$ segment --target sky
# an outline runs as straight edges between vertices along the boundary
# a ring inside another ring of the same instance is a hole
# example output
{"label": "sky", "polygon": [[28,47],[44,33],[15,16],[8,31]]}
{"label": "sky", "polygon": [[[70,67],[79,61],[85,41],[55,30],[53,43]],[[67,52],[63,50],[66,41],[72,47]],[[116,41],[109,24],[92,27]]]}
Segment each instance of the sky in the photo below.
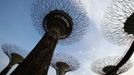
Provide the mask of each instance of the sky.
{"label": "sky", "polygon": [[[60,52],[69,54],[75,57],[79,60],[80,64],[80,68],[76,71],[67,73],[66,75],[97,75],[91,71],[90,68],[92,63],[96,60],[102,57],[109,56],[120,56],[124,54],[124,52],[129,48],[125,46],[118,46],[111,43],[106,40],[105,39],[98,28],[99,25],[101,25],[105,9],[106,9],[109,4],[111,0],[82,0],[82,1],[88,12],[88,15],[90,19],[90,24],[86,34],[80,41],[71,45],[66,46],[59,44],[56,47],[55,52]],[[35,28],[32,24],[31,16],[31,8],[32,0],[0,0],[0,45],[4,43],[11,43],[16,44],[21,47],[25,49],[26,51],[30,52],[42,37]],[[7,56],[3,53],[1,49],[0,50],[0,71],[8,64],[9,60]],[[134,72],[133,73],[134,68],[131,68],[129,71],[121,75],[132,75]],[[48,75],[55,75],[55,70],[51,67],[50,67]],[[18,65],[15,65],[11,71],[7,74],[11,74],[9,73]],[[132,58],[131,58],[133,62],[134,55]]]}

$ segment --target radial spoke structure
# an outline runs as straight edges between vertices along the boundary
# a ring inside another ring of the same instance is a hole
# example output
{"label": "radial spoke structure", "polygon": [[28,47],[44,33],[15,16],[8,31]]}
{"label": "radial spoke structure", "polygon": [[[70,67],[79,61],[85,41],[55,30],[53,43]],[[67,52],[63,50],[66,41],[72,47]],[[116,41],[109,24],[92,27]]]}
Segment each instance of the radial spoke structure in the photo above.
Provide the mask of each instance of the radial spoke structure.
{"label": "radial spoke structure", "polygon": [[22,61],[27,55],[28,54],[27,51],[22,48],[17,46],[18,45],[12,44],[3,44],[1,47],[4,53],[8,56],[9,60],[9,62],[7,66],[6,65],[5,69],[3,69],[0,73],[0,75],[6,75],[12,67],[13,66],[16,64],[20,64]]}
{"label": "radial spoke structure", "polygon": [[56,53],[53,58],[51,64],[51,65],[56,71],[56,75],[64,75],[68,72],[74,71],[78,69],[80,66],[80,64],[77,59],[67,54],[63,53]]}
{"label": "radial spoke structure", "polygon": [[[104,19],[102,20],[104,20],[102,26],[101,26],[103,34],[104,34],[104,37],[115,44],[122,45],[127,45],[127,46],[131,44],[130,48],[129,49],[126,53],[126,54],[119,63],[119,65],[118,63],[113,71],[118,71],[120,67],[124,65],[130,58],[132,55],[134,51],[134,1],[132,0],[112,0],[112,2],[110,6],[108,8],[105,13]],[[111,73],[107,74],[109,75]]]}
{"label": "radial spoke structure", "polygon": [[34,0],[32,7],[32,12],[31,17],[32,15],[33,24],[37,29],[41,33],[44,35],[40,41],[38,43],[33,49],[23,62],[19,65],[11,75],[47,75],[47,74],[55,48],[58,42],[59,41],[63,41],[63,43],[72,43],[72,42],[80,40],[80,39],[85,32],[86,29],[89,24],[89,19],[87,15],[87,12],[84,7],[80,0],[75,0],[38,0]]}
{"label": "radial spoke structure", "polygon": [[[91,70],[96,73],[102,75],[118,75],[123,73],[129,70],[133,65],[133,64],[130,60],[122,66],[120,68],[118,71],[113,71],[114,68],[115,70],[116,65],[119,63],[122,58],[123,57],[115,56],[106,56],[108,57],[101,58],[93,62],[92,67],[91,65]],[[109,74],[108,74],[111,70],[112,72]]]}

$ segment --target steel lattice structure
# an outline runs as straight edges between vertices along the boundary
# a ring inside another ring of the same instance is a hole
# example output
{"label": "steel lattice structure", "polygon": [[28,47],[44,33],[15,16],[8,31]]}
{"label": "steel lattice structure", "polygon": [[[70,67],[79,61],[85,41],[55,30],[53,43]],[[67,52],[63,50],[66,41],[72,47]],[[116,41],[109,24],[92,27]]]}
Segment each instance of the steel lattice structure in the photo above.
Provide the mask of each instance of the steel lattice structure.
{"label": "steel lattice structure", "polygon": [[[114,67],[119,63],[122,58],[123,57],[117,56],[109,56],[102,58],[95,61],[93,63],[91,67],[91,70],[96,73],[102,75],[108,74],[105,72],[104,73],[104,68],[105,68],[109,66],[113,66]],[[117,75],[120,74],[121,74],[129,70],[133,65],[133,63],[129,60],[128,62],[121,67],[120,68],[116,73]],[[107,68],[108,71],[109,69],[109,71],[113,69],[114,68],[109,68],[111,67]]]}
{"label": "steel lattice structure", "polygon": [[7,44],[2,44],[1,48],[6,55],[8,56],[9,60],[9,62],[7,66],[1,71],[0,75],[6,75],[11,68],[16,64],[20,64],[23,60],[28,54],[28,52],[22,48],[14,44],[13,44],[5,43]]}
{"label": "steel lattice structure", "polygon": [[[132,41],[134,40],[134,36],[133,33],[126,32],[128,31],[125,28],[125,23],[134,12],[134,1],[132,0],[113,0],[111,4],[107,9],[105,12],[105,14],[102,25],[101,24],[101,29],[103,30],[101,30],[104,35],[104,37],[110,41],[115,44],[122,45],[127,45]],[[133,31],[133,27],[131,28],[128,29],[132,31]]]}
{"label": "steel lattice structure", "polygon": [[33,4],[32,5],[32,12],[31,16],[33,21],[33,25],[39,30],[39,32],[43,33],[43,37],[30,53],[27,57],[16,69],[12,74],[13,75],[20,75],[23,73],[27,75],[47,75],[47,74],[55,48],[59,41],[64,41],[64,44],[69,43],[71,43],[80,40],[86,29],[89,24],[89,17],[87,16],[87,12],[82,3],[82,1],[78,0],[34,0]]}
{"label": "steel lattice structure", "polygon": [[56,70],[57,74],[58,75],[63,75],[68,72],[77,70],[80,66],[80,64],[76,58],[67,54],[63,53],[56,53],[53,57],[52,61],[51,62],[51,66]]}

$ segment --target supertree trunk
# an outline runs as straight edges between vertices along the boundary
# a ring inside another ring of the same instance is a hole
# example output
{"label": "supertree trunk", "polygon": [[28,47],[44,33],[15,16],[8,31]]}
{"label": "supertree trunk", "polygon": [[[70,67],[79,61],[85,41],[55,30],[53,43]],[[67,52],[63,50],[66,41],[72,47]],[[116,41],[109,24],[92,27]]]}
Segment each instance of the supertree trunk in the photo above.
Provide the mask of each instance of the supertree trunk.
{"label": "supertree trunk", "polygon": [[64,53],[56,53],[53,57],[52,62],[51,60],[51,65],[56,71],[56,75],[64,75],[68,72],[71,72],[77,70],[80,66],[80,64],[77,59],[72,56],[69,55]]}
{"label": "supertree trunk", "polygon": [[11,66],[7,65],[9,66],[7,66],[1,71],[0,75],[6,75],[8,73],[11,68]]}
{"label": "supertree trunk", "polygon": [[27,52],[22,48],[14,44],[12,44],[4,43],[6,44],[2,44],[1,48],[6,55],[7,55],[9,59],[9,62],[8,65],[4,68],[5,69],[1,71],[0,75],[6,75],[12,67],[16,64],[20,64],[26,56],[27,54]]}
{"label": "supertree trunk", "polygon": [[114,71],[114,70],[116,66],[120,61],[122,58],[122,56],[107,56],[107,57],[99,59],[93,62],[92,67],[91,65],[91,70],[95,73],[101,75],[118,75],[122,74],[126,72],[131,68],[132,68],[133,64],[129,59],[128,62],[127,62],[118,69],[120,70]]}
{"label": "supertree trunk", "polygon": [[122,66],[130,59],[132,55],[134,50],[133,51],[134,47],[134,20],[133,21],[134,17],[134,2],[131,0],[113,0],[112,4],[110,4],[112,5],[108,7],[105,18],[104,19],[104,23],[102,24],[103,26],[102,25],[103,30],[101,31],[105,34],[104,36],[110,41],[111,39],[111,43],[112,42],[119,45],[127,45],[131,42],[133,42],[131,45],[131,46],[127,52],[125,56],[124,55],[122,59],[115,67],[115,69],[114,69],[107,74],[105,75],[108,75],[113,72],[117,72],[121,66]]}
{"label": "supertree trunk", "polygon": [[54,50],[58,41],[59,40],[63,40],[66,44],[68,40],[68,44],[69,43],[75,40],[80,40],[81,34],[85,33],[85,30],[86,28],[89,24],[89,18],[87,15],[87,13],[81,2],[77,0],[48,0],[50,1],[44,0],[34,0],[34,1],[32,5],[32,12],[31,16],[32,16],[33,23],[41,33],[45,34],[38,44],[36,46],[23,62],[21,63],[11,75],[47,75],[48,70],[54,51]]}
{"label": "supertree trunk", "polygon": [[48,70],[53,54],[55,47],[58,41],[58,37],[56,32],[50,31],[51,32],[46,32],[46,33],[36,46],[32,51],[27,57],[15,70],[11,75],[47,75]]}
{"label": "supertree trunk", "polygon": [[113,72],[117,72],[119,69],[121,67],[130,59],[133,54],[134,50],[134,41],[131,46],[125,55],[120,62],[116,65],[114,70],[113,70],[107,74],[105,75],[108,75],[112,73]]}
{"label": "supertree trunk", "polygon": [[56,70],[56,75],[65,75],[65,72],[64,71],[60,71]]}

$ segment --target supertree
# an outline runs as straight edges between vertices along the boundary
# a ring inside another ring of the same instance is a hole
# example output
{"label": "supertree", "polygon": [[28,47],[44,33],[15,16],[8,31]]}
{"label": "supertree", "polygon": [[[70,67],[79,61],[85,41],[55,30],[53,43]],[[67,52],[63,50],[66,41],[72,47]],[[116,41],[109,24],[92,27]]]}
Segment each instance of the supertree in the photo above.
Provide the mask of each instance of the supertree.
{"label": "supertree", "polygon": [[9,63],[8,64],[5,68],[5,69],[2,70],[0,74],[1,75],[6,75],[11,68],[16,64],[17,64],[21,63],[23,59],[27,56],[27,52],[22,48],[14,44],[10,44],[6,43],[7,44],[2,44],[1,48],[6,55],[7,55],[9,59]]}
{"label": "supertree", "polygon": [[53,57],[51,62],[51,66],[56,70],[56,74],[59,75],[64,75],[68,72],[77,70],[80,66],[80,64],[77,59],[72,56],[69,55],[64,53],[56,53]]}
{"label": "supertree", "polygon": [[87,16],[87,12],[84,7],[80,0],[34,0],[33,4],[32,5],[32,12],[31,17],[32,15],[33,24],[43,35],[42,39],[41,39],[35,47],[30,53],[27,57],[16,69],[12,74],[13,75],[47,75],[48,70],[50,65],[54,50],[58,41],[59,40],[64,42],[65,43],[72,43],[72,42],[80,40],[82,36],[85,32],[86,27],[89,25],[89,17]]}
{"label": "supertree", "polygon": [[[96,73],[102,75],[104,75],[108,73],[113,70],[118,63],[121,59],[123,57],[117,56],[108,56],[103,58],[102,58],[95,61],[93,63],[91,67],[91,70]],[[133,63],[129,60],[128,62],[121,67],[120,68],[117,72],[113,72],[110,74],[108,75],[118,75],[123,73],[129,70],[133,65]]]}
{"label": "supertree", "polygon": [[134,1],[132,0],[113,0],[111,4],[107,9],[105,13],[104,19],[103,20],[103,24],[101,26],[102,30],[101,30],[103,33],[105,38],[107,38],[107,39],[115,44],[122,45],[128,45],[132,44],[131,45],[129,49],[126,53],[126,54],[122,59],[116,66],[114,70],[117,71],[118,71],[118,69],[128,61],[132,55],[134,50],[134,41],[133,43],[134,37],[134,24],[133,26],[134,22],[133,20],[134,18]]}

